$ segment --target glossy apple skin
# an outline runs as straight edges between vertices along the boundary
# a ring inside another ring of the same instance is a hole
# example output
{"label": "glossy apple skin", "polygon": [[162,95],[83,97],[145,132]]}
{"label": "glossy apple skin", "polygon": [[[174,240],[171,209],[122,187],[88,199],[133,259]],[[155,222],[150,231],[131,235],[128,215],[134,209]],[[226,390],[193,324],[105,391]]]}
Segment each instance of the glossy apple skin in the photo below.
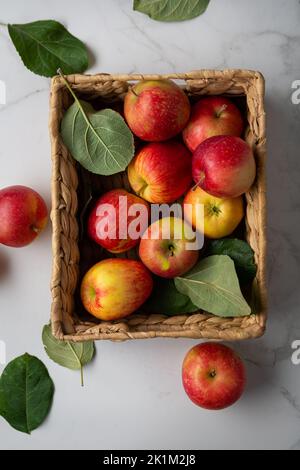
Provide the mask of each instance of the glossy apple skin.
{"label": "glossy apple skin", "polygon": [[28,187],[17,185],[0,190],[0,243],[12,247],[22,247],[31,243],[46,226],[48,213],[47,207],[42,197],[35,191]]}
{"label": "glossy apple skin", "polygon": [[220,410],[229,407],[239,400],[244,391],[246,383],[246,372],[244,364],[237,354],[230,348],[221,343],[202,343],[192,348],[187,354],[183,362],[182,371],[182,380],[185,391],[193,403],[205,409],[212,410]]}
{"label": "glossy apple skin", "polygon": [[143,140],[154,142],[163,141],[172,138],[181,132],[187,124],[190,114],[190,104],[187,96],[182,89],[173,82],[169,80],[153,80],[149,81],[142,81],[129,90],[125,97],[124,104],[124,112],[127,123],[134,134]]}
{"label": "glossy apple skin", "polygon": [[167,217],[158,220],[149,226],[141,239],[139,250],[139,255],[143,263],[147,266],[150,271],[163,278],[172,278],[184,274],[194,266],[198,259],[200,251],[187,249],[187,242],[192,240],[193,235],[191,232],[191,227],[181,219],[172,217]]}
{"label": "glossy apple skin", "polygon": [[[129,237],[123,239],[120,235],[121,230],[119,224],[120,216],[126,225],[128,233],[128,226],[137,218],[128,214],[130,207],[136,204],[142,205],[145,209],[145,216],[142,221],[141,233],[143,233],[148,226],[149,214],[149,204],[144,200],[135,195],[130,193],[123,189],[114,189],[102,195],[96,202],[88,218],[88,234],[91,239],[107,250],[113,253],[123,253],[135,247],[139,242],[139,238],[133,239]],[[106,218],[106,222],[110,227],[114,227],[114,231],[113,235],[116,235],[116,239],[112,237],[102,238],[97,233],[97,225]],[[115,210],[115,218],[110,212],[107,218],[106,215],[99,215],[99,211],[104,204],[111,204]]]}
{"label": "glossy apple skin", "polygon": [[[187,204],[191,205],[192,210],[185,213],[186,220],[188,220],[195,229],[209,238],[216,239],[230,235],[237,227],[241,221],[244,215],[244,206],[242,196],[228,199],[218,198],[207,193],[199,187],[197,187],[189,190],[184,199],[184,205]],[[204,220],[199,216],[200,206],[201,203],[204,207]]]}
{"label": "glossy apple skin", "polygon": [[183,132],[183,138],[185,143],[191,152],[194,152],[200,143],[211,137],[221,135],[231,135],[240,137],[243,131],[244,125],[242,117],[240,112],[236,105],[226,98],[219,96],[211,96],[199,100],[192,108],[190,120]]}
{"label": "glossy apple skin", "polygon": [[99,319],[108,321],[121,319],[129,315],[135,311],[145,302],[152,292],[153,284],[152,276],[143,264],[139,261],[113,258],[114,259],[106,259],[94,265],[85,275],[82,281],[81,288],[81,297],[83,305],[88,312]]}
{"label": "glossy apple skin", "polygon": [[238,137],[232,136],[216,136],[206,140],[199,145],[193,155],[192,164],[193,179],[203,189],[210,194],[222,198],[232,198],[237,197],[248,191],[254,182],[256,173],[256,166],[252,150],[248,144]]}
{"label": "glossy apple skin", "polygon": [[158,143],[152,143],[148,144],[141,149],[134,158],[128,167],[128,179],[133,190],[141,197],[151,203],[170,203],[181,197],[191,184],[192,178],[191,174],[192,168],[192,160],[190,152],[179,142],[173,141]]}

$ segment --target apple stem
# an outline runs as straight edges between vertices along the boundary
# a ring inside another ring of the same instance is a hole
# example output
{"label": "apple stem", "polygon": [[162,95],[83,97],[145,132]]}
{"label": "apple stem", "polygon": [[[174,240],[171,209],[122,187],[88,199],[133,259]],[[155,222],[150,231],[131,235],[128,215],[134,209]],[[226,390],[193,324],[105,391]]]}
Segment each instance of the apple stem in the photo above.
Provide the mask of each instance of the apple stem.
{"label": "apple stem", "polygon": [[227,104],[223,104],[220,109],[216,112],[216,117],[219,118],[223,112],[224,111],[227,109]]}
{"label": "apple stem", "polygon": [[40,231],[38,227],[34,226],[31,227],[31,228],[35,233],[39,233],[39,231]]}

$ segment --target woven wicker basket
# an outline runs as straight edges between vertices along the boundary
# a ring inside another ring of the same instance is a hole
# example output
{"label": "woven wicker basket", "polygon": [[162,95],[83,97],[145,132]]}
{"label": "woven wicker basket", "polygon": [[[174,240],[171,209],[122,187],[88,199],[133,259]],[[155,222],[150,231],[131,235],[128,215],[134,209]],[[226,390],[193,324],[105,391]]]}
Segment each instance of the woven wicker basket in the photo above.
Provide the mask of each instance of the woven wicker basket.
{"label": "woven wicker basket", "polygon": [[203,95],[216,95],[223,94],[243,100],[248,124],[246,139],[254,150],[257,163],[257,177],[254,185],[246,195],[246,213],[245,236],[253,249],[258,267],[257,274],[252,286],[251,299],[256,313],[249,317],[237,318],[220,318],[201,311],[194,314],[177,316],[137,313],[119,322],[100,322],[88,316],[78,301],[78,287],[83,271],[105,255],[80,238],[80,219],[79,214],[88,199],[88,189],[91,185],[96,192],[104,192],[113,187],[128,186],[126,174],[119,174],[112,177],[101,177],[89,174],[76,163],[63,144],[60,137],[60,124],[64,113],[72,101],[68,92],[61,78],[57,76],[52,79],[50,110],[50,130],[53,168],[52,182],[53,264],[53,273],[51,287],[53,301],[51,315],[53,334],[60,339],[77,341],[101,339],[119,340],[161,337],[180,337],[237,340],[258,337],[264,333],[266,321],[266,226],[265,145],[264,79],[260,73],[246,70],[201,70],[183,74],[157,75],[117,75],[101,74],[92,76],[74,75],[67,77],[69,82],[78,95],[88,100],[92,100],[95,106],[117,106],[128,89],[129,84],[141,79],[153,79],[170,78],[182,85],[191,98]]}

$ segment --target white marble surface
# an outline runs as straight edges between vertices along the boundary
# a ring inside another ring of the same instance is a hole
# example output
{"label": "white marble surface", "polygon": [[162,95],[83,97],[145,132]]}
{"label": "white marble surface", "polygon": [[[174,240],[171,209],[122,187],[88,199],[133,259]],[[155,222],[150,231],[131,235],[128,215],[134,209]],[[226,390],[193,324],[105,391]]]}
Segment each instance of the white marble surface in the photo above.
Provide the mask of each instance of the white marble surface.
{"label": "white marble surface", "polygon": [[[54,18],[64,23],[70,31],[86,42],[92,51],[93,63],[90,72],[176,72],[202,68],[248,68],[261,70],[267,79],[266,105],[268,120],[269,306],[268,332],[264,338],[235,345],[247,360],[249,380],[247,391],[241,401],[234,407],[218,413],[202,411],[188,401],[181,387],[180,368],[184,353],[197,341],[181,340],[156,340],[129,342],[118,344],[107,342],[97,343],[97,359],[85,372],[86,387],[81,390],[78,374],[56,366],[45,355],[40,338],[42,325],[48,321],[50,305],[49,283],[51,266],[50,226],[36,243],[20,251],[0,246],[0,340],[7,342],[7,360],[27,351],[38,356],[46,363],[55,382],[56,390],[52,412],[43,426],[29,437],[11,429],[4,420],[0,419],[0,448],[132,449],[136,448],[179,449],[300,449],[300,367],[291,363],[291,342],[300,338],[300,297],[299,184],[300,168],[299,145],[300,106],[291,104],[291,83],[300,77],[300,1],[293,0],[213,0],[204,16],[188,22],[169,24],[155,22],[131,9],[131,0],[53,0],[49,2],[37,0],[11,0],[1,5],[0,22],[20,23],[41,19]],[[7,83],[7,106],[0,106],[0,187],[18,183],[35,187],[50,202],[50,151],[47,125],[48,113],[49,81],[31,73],[23,66],[10,41],[4,27],[0,26],[0,79]]]}

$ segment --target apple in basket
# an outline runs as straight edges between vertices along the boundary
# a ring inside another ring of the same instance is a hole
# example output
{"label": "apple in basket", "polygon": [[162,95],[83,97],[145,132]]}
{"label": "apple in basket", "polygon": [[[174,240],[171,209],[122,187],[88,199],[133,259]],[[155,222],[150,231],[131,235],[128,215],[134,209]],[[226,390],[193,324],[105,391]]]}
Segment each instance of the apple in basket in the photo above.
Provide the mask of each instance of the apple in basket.
{"label": "apple in basket", "polygon": [[93,266],[85,275],[82,281],[81,288],[81,297],[83,305],[88,312],[99,319],[108,321],[121,319],[129,315],[139,308],[147,299],[151,294],[153,286],[152,276],[144,265],[139,261],[124,259],[113,258],[103,260]]}
{"label": "apple in basket", "polygon": [[236,105],[228,99],[220,96],[210,96],[199,100],[192,108],[191,117],[186,127],[183,132],[183,138],[185,143],[191,152],[194,152],[199,144],[210,137],[220,135],[228,135],[241,136],[244,126],[242,117],[240,112]]}
{"label": "apple in basket", "polygon": [[129,90],[125,97],[124,104],[124,112],[126,120],[133,133],[143,140],[155,142],[160,141],[167,140],[175,136],[181,132],[187,124],[190,114],[190,105],[188,97],[180,87],[175,83],[169,80],[150,80],[140,82],[131,88]]}
{"label": "apple in basket", "polygon": [[102,195],[95,203],[88,220],[88,233],[91,239],[112,253],[120,253],[125,252],[138,244],[140,237],[144,232],[148,226],[149,214],[149,204],[144,200],[135,195],[130,193],[123,189],[114,189]]}
{"label": "apple in basket", "polygon": [[208,139],[201,143],[194,152],[192,160],[192,169],[194,182],[208,193],[220,198],[232,198],[237,197],[248,191],[252,185],[254,181],[256,173],[256,166],[254,156],[251,148],[245,141],[238,137],[234,136],[216,136]]}
{"label": "apple in basket", "polygon": [[192,181],[192,158],[190,153],[182,143],[175,141],[147,144],[140,150],[128,166],[128,176],[129,182],[133,190],[141,197],[152,203],[162,204],[163,203],[170,203],[181,197],[190,186]]}
{"label": "apple in basket", "polygon": [[198,232],[203,233],[207,238],[218,239],[230,235],[237,227],[243,218],[244,214],[244,207],[242,195],[236,198],[218,198],[209,194],[199,187],[196,187],[189,190],[184,199],[184,207],[189,204],[190,210],[185,210],[185,218]]}
{"label": "apple in basket", "polygon": [[194,266],[198,259],[200,247],[197,242],[196,235],[188,223],[177,217],[165,217],[156,221],[150,225],[142,237],[139,249],[139,254],[142,261],[148,268],[151,271],[157,275],[166,278],[172,278],[184,274]]}

